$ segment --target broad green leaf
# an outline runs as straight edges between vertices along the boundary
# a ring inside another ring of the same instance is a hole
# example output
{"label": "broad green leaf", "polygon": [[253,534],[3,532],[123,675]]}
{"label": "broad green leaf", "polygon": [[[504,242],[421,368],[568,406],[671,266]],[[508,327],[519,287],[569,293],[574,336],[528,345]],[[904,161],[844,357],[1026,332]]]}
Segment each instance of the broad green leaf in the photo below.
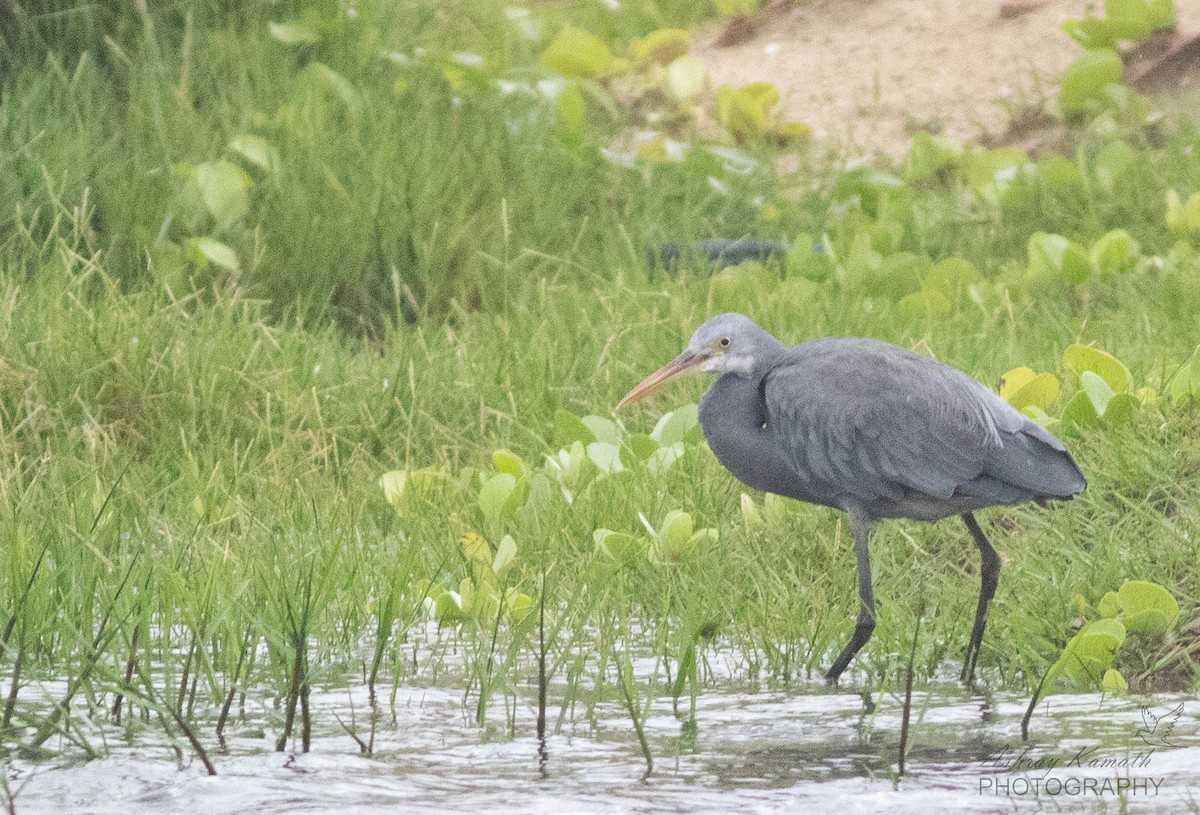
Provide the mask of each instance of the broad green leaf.
{"label": "broad green leaf", "polygon": [[938,262],[925,273],[922,279],[923,288],[935,290],[941,293],[952,302],[960,300],[965,294],[970,286],[982,280],[980,273],[970,261],[960,257],[951,257]]}
{"label": "broad green leaf", "polygon": [[682,441],[660,447],[646,462],[647,470],[653,475],[660,475],[666,472],[685,452],[685,447]]}
{"label": "broad green leaf", "polygon": [[1179,404],[1191,398],[1200,396],[1200,345],[1198,345],[1192,354],[1171,376],[1167,389],[1167,393],[1175,403]]}
{"label": "broad green leaf", "polygon": [[279,152],[263,138],[252,134],[243,134],[233,137],[228,146],[231,151],[243,157],[252,164],[269,173],[276,171],[280,164]]}
{"label": "broad green leaf", "polygon": [[653,31],[643,37],[636,37],[628,44],[628,56],[635,65],[644,66],[654,62],[664,66],[669,65],[686,54],[690,47],[690,34],[686,29],[676,28],[666,28]]}
{"label": "broad green leaf", "polygon": [[1107,403],[1103,417],[1105,424],[1111,427],[1116,427],[1130,422],[1142,404],[1136,395],[1124,393],[1114,395]]}
{"label": "broad green leaf", "polygon": [[578,28],[568,26],[559,32],[547,48],[538,58],[541,64],[569,78],[591,79],[606,74],[614,61],[611,52],[606,44],[593,34]]}
{"label": "broad green leaf", "polygon": [[1117,670],[1111,668],[1105,671],[1101,683],[1101,687],[1105,693],[1121,695],[1128,691],[1128,685],[1122,674]]}
{"label": "broad green leaf", "polygon": [[224,229],[240,220],[246,213],[249,207],[249,189],[252,182],[249,176],[240,167],[227,161],[221,160],[213,162],[205,162],[197,165],[195,178],[204,206],[213,217],[219,229]]}
{"label": "broad green leaf", "polygon": [[968,185],[972,191],[994,205],[999,205],[1012,182],[1037,169],[1024,149],[1018,148],[1000,148],[980,152],[971,156],[967,174]]}
{"label": "broad green leaf", "polygon": [[1090,401],[1098,417],[1103,416],[1110,400],[1114,397],[1114,391],[1102,377],[1092,371],[1088,370],[1083,372],[1080,376],[1080,380],[1083,391]]}
{"label": "broad green leaf", "polygon": [[1084,248],[1077,243],[1059,235],[1039,232],[1033,234],[1027,241],[1027,256],[1030,274],[1036,277],[1046,277],[1057,278],[1067,283],[1076,284],[1085,281],[1091,272],[1091,263]]}
{"label": "broad green leaf", "polygon": [[490,568],[493,560],[493,556],[490,545],[485,538],[474,532],[468,532],[460,538],[459,544],[465,558],[469,564]]}
{"label": "broad green leaf", "polygon": [[279,23],[272,22],[268,24],[268,29],[272,37],[286,45],[307,45],[314,44],[320,40],[319,34],[309,25],[298,21]]}
{"label": "broad green leaf", "polygon": [[760,526],[763,522],[762,516],[758,510],[753,499],[748,493],[742,492],[740,498],[740,504],[744,522],[749,527],[755,527]]}
{"label": "broad green leaf", "polygon": [[1103,618],[1115,618],[1119,611],[1118,593],[1110,591],[1103,596],[1098,604],[1098,611]]}
{"label": "broad green leaf", "polygon": [[1094,163],[1094,173],[1101,188],[1110,193],[1117,189],[1120,184],[1137,166],[1138,154],[1126,141],[1116,140],[1105,146],[1096,156]]}
{"label": "broad green leaf", "polygon": [[1080,375],[1089,370],[1102,378],[1113,392],[1126,392],[1132,376],[1127,367],[1114,356],[1095,347],[1073,344],[1064,351],[1063,360],[1063,367]]}
{"label": "broad green leaf", "polygon": [[1117,45],[1117,40],[1111,28],[1105,20],[1089,16],[1083,19],[1070,19],[1063,22],[1062,30],[1086,49],[1114,49]]}
{"label": "broad green leaf", "polygon": [[1147,0],[1147,5],[1149,9],[1150,22],[1154,30],[1170,28],[1174,27],[1176,23],[1176,12],[1174,0]]}
{"label": "broad green leaf", "polygon": [[659,449],[659,445],[652,437],[645,434],[630,434],[625,440],[625,445],[623,449],[629,449],[639,461],[646,461]]}
{"label": "broad green leaf", "polygon": [[691,537],[693,533],[693,519],[689,513],[679,510],[672,510],[667,513],[658,532],[657,539],[672,547],[684,545]]}
{"label": "broad green leaf", "polygon": [[1051,416],[1043,409],[1035,405],[1028,405],[1021,410],[1022,414],[1041,427],[1048,429],[1059,422],[1058,420]]}
{"label": "broad green leaf", "polygon": [[1080,391],[1068,402],[1062,413],[1061,422],[1066,431],[1073,432],[1080,429],[1099,427],[1099,417],[1090,398],[1087,393]]}
{"label": "broad green leaf", "polygon": [[587,109],[585,100],[582,93],[577,84],[571,83],[564,88],[555,101],[556,111],[565,131],[572,137],[577,139],[582,136],[585,128]]}
{"label": "broad green leaf", "polygon": [[386,500],[398,511],[402,512],[411,508],[413,500],[426,497],[431,489],[444,488],[452,485],[451,480],[442,472],[434,468],[424,468],[416,470],[398,470],[385,473],[379,480],[379,484],[383,491]]}
{"label": "broad green leaf", "polygon": [[[877,267],[869,272],[865,280],[865,289],[868,296],[885,297],[894,302],[898,302],[908,294],[919,292],[921,279],[931,266],[928,258],[911,252],[902,251],[887,255]],[[949,311],[949,304],[944,296],[938,295],[932,299],[934,308],[944,305]]]}
{"label": "broad green leaf", "polygon": [[1090,258],[1097,271],[1102,275],[1109,276],[1129,271],[1133,269],[1140,254],[1140,245],[1125,229],[1114,229],[1104,235],[1093,244],[1090,254]]}
{"label": "broad green leaf", "polygon": [[559,444],[568,446],[577,441],[587,444],[597,440],[594,434],[580,418],[569,412],[559,408],[555,413],[555,420],[556,438]]}
{"label": "broad green leaf", "polygon": [[681,56],[670,63],[667,68],[667,89],[672,98],[681,103],[687,103],[697,98],[703,92],[707,77],[704,63],[696,57]]}
{"label": "broad green leaf", "polygon": [[509,614],[513,620],[519,622],[527,617],[532,610],[534,605],[534,600],[529,595],[510,588],[506,595],[506,604]]}
{"label": "broad green leaf", "polygon": [[[1034,406],[1045,409],[1058,400],[1059,392],[1059,380],[1050,372],[1045,372],[1025,381],[1020,387],[1013,389],[1006,395],[1002,386],[1002,396],[1014,407],[1021,410],[1029,406]],[[1008,375],[1004,376],[1006,383]]]}
{"label": "broad green leaf", "polygon": [[677,442],[682,442],[687,432],[698,424],[698,405],[693,403],[684,405],[662,416],[650,434],[650,438],[657,442],[661,446],[668,446]]}
{"label": "broad green leaf", "polygon": [[689,538],[679,541],[669,541],[662,539],[656,539],[651,542],[648,551],[648,557],[651,562],[659,565],[668,564],[679,564],[686,560],[691,554],[695,545],[695,541],[690,535]]}
{"label": "broad green leaf", "polygon": [[210,263],[227,271],[238,272],[240,265],[236,252],[229,246],[211,237],[196,237],[186,239],[184,243],[185,254],[197,265],[203,268]]}
{"label": "broad green leaf", "polygon": [[639,141],[637,147],[637,156],[650,161],[662,163],[683,161],[687,153],[688,145],[661,134],[648,134],[649,137]]}
{"label": "broad green leaf", "polygon": [[1125,629],[1121,622],[1115,619],[1102,619],[1087,624],[1070,641],[1056,664],[1062,675],[1079,684],[1094,687],[1100,682],[1105,671],[1112,667],[1113,656],[1125,639]]}
{"label": "broad green leaf", "polygon": [[1115,50],[1104,48],[1088,50],[1067,67],[1061,78],[1059,104],[1064,115],[1084,112],[1092,101],[1102,98],[1105,87],[1109,84],[1119,82],[1123,68],[1120,57]]}
{"label": "broad green leaf", "polygon": [[1082,175],[1076,163],[1062,156],[1051,156],[1037,162],[1036,169],[1037,180],[1044,186],[1059,193],[1080,193],[1082,189]]}
{"label": "broad green leaf", "polygon": [[323,63],[313,61],[302,71],[302,76],[318,86],[333,92],[348,108],[358,108],[360,99],[358,92],[352,83],[339,73]]}
{"label": "broad green leaf", "polygon": [[619,446],[621,442],[621,434],[617,425],[611,420],[600,416],[588,415],[583,417],[581,421],[593,435],[596,441]]}
{"label": "broad green leaf", "polygon": [[435,615],[440,624],[453,624],[463,619],[463,603],[461,594],[454,591],[445,591],[438,595],[435,601]]}
{"label": "broad green leaf", "polygon": [[1179,237],[1186,238],[1200,235],[1200,192],[1192,193],[1188,198],[1186,202],[1182,201],[1178,193],[1174,190],[1170,190],[1167,195],[1167,203],[1166,222],[1169,229]]}
{"label": "broad green leaf", "polygon": [[505,570],[515,562],[517,557],[517,547],[513,538],[509,535],[504,535],[497,547],[494,560],[490,566],[494,574],[501,576]]}
{"label": "broad green leaf", "polygon": [[593,534],[594,541],[597,552],[626,565],[633,564],[637,559],[639,554],[645,547],[644,542],[638,537],[625,533],[621,533],[606,529],[596,529]]}
{"label": "broad green leaf", "polygon": [[928,322],[942,320],[951,313],[953,309],[950,303],[944,295],[938,291],[928,289],[904,295],[896,304],[897,313],[903,320],[910,321],[922,320]]}
{"label": "broad green leaf", "polygon": [[594,466],[587,457],[586,449],[581,441],[573,441],[568,449],[561,450],[554,456],[547,456],[547,462],[551,471],[564,486],[575,488],[587,473],[589,468]]}
{"label": "broad green leaf", "polygon": [[1061,275],[1063,280],[1070,284],[1078,284],[1087,280],[1092,270],[1091,262],[1084,247],[1071,240],[1065,247],[1061,257]]}
{"label": "broad green leaf", "polygon": [[[899,177],[869,165],[865,165],[840,173],[829,193],[835,201],[850,203],[857,199],[863,205],[864,209],[874,217],[878,214],[879,203],[886,193],[904,188],[904,182]],[[893,246],[886,251],[894,251]],[[881,247],[877,247],[881,251],[885,250]]]}
{"label": "broad green leaf", "polygon": [[1147,37],[1155,28],[1154,12],[1145,0],[1105,0],[1105,18],[1116,39],[1126,41],[1139,41]]}
{"label": "broad green leaf", "polygon": [[607,474],[623,471],[624,467],[620,460],[620,449],[616,444],[605,442],[594,442],[586,446],[588,456],[598,469]]}
{"label": "broad green leaf", "polygon": [[511,451],[504,449],[498,449],[493,452],[492,457],[493,463],[499,473],[508,473],[516,478],[520,478],[524,476],[526,472],[526,466],[520,457]]}
{"label": "broad green leaf", "polygon": [[913,135],[911,145],[904,163],[904,176],[909,181],[922,181],[932,179],[948,172],[958,165],[963,157],[964,149],[962,144],[948,137],[931,134],[922,130]]}
{"label": "broad green leaf", "polygon": [[1117,593],[1117,599],[1122,611],[1121,618],[1125,626],[1129,630],[1160,636],[1168,631],[1178,619],[1180,612],[1178,602],[1168,590],[1154,582],[1139,580],[1125,581]]}
{"label": "broad green leaf", "polygon": [[759,0],[713,0],[715,6],[720,14],[727,16],[751,16],[757,9],[759,4]]}
{"label": "broad green leaf", "polygon": [[1022,366],[1008,371],[1000,378],[999,393],[1004,400],[1009,400],[1011,395],[1036,378],[1037,374],[1032,368]]}
{"label": "broad green leaf", "polygon": [[795,148],[800,147],[808,143],[812,136],[812,128],[808,125],[801,122],[779,122],[769,127],[768,132],[774,139],[776,144],[784,148]]}
{"label": "broad green leaf", "polygon": [[779,89],[770,82],[753,82],[737,88],[727,85],[719,86],[716,91],[716,113],[718,121],[739,141],[746,141],[761,137],[775,122],[781,100]]}
{"label": "broad green leaf", "polygon": [[517,482],[515,477],[508,473],[500,473],[488,479],[481,488],[478,497],[478,503],[484,515],[490,522],[495,523],[506,513],[509,499],[513,496],[516,489]]}

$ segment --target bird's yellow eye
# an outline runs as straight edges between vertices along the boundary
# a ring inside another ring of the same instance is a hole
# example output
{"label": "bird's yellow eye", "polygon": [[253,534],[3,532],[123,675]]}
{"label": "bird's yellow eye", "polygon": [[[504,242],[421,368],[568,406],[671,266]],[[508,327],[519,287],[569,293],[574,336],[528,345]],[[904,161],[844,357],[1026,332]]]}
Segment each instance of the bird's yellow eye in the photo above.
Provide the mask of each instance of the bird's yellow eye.
{"label": "bird's yellow eye", "polygon": [[728,348],[731,344],[731,339],[728,337],[722,337],[719,341],[719,346],[722,348]]}

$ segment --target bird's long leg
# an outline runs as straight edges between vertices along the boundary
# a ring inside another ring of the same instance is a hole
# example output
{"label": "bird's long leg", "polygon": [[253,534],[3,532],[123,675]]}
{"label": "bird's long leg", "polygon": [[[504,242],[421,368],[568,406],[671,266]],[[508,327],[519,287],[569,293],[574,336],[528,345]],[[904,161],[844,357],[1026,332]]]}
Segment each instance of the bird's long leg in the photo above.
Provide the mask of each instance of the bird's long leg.
{"label": "bird's long leg", "polygon": [[852,638],[843,649],[825,676],[827,682],[834,683],[847,666],[851,660],[870,638],[875,627],[875,609],[869,560],[868,541],[870,530],[870,518],[856,511],[848,511],[851,530],[855,543],[860,609]]}
{"label": "bird's long leg", "polygon": [[981,558],[981,587],[974,624],[965,656],[961,680],[969,684],[973,681],[973,676],[985,628],[988,609],[997,587],[1001,565],[997,552],[987,539],[972,513],[966,512],[962,516],[980,552]]}

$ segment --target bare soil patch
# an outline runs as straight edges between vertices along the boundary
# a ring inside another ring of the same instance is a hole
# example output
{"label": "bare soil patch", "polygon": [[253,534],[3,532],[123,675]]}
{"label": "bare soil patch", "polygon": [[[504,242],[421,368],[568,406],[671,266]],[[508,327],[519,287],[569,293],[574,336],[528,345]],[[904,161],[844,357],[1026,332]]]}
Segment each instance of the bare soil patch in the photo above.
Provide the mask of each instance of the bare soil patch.
{"label": "bare soil patch", "polygon": [[[1013,113],[1057,93],[1055,80],[1082,49],[1061,30],[1063,20],[1084,16],[1089,7],[1102,16],[1102,4],[1083,0],[1051,0],[1014,12],[1012,5],[993,0],[798,0],[763,13],[739,44],[720,46],[721,27],[710,29],[693,52],[705,61],[714,85],[772,81],[785,92],[786,117],[812,126],[817,147],[864,157],[903,155],[915,130],[930,130],[968,141],[995,139],[1006,130]],[[1176,0],[1180,32],[1200,31],[1200,0]]]}

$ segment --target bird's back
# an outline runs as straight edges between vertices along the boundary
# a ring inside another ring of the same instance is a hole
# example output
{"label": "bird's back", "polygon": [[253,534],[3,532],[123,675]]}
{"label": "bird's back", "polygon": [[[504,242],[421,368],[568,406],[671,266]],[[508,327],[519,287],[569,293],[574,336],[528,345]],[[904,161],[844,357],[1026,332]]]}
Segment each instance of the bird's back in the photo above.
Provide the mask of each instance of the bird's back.
{"label": "bird's back", "polygon": [[792,497],[847,508],[852,506],[874,517],[907,517],[930,520],[991,505],[1068,498],[1086,487],[1084,477],[1061,441],[1017,411],[987,387],[948,365],[883,342],[859,338],[825,338],[788,349],[764,376],[759,387],[768,431],[782,450],[795,485]]}

